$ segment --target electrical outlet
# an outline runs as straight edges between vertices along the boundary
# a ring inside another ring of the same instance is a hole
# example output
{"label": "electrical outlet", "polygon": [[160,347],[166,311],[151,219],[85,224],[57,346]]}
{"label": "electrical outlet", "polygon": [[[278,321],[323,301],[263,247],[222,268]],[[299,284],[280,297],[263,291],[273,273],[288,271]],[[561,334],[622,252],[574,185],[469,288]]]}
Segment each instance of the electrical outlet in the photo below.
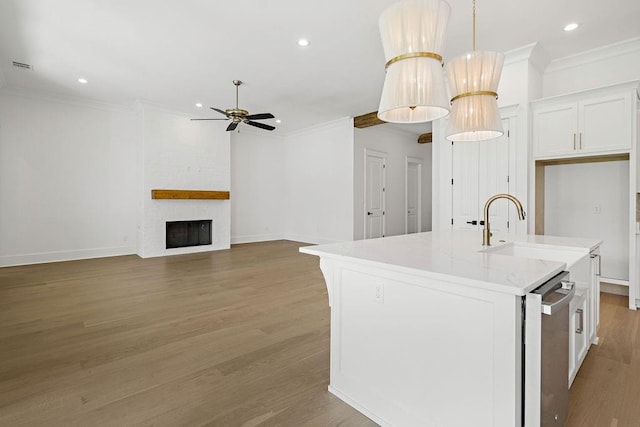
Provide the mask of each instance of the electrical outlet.
{"label": "electrical outlet", "polygon": [[379,303],[383,303],[384,301],[384,287],[383,283],[376,283],[375,286],[375,301]]}

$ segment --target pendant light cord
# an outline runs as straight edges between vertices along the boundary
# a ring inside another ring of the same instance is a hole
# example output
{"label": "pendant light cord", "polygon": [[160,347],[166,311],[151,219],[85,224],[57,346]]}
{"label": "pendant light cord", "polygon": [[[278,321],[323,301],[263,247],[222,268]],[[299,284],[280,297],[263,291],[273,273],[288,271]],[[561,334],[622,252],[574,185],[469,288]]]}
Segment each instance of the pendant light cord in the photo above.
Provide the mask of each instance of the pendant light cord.
{"label": "pendant light cord", "polygon": [[473,7],[472,12],[473,20],[472,18],[473,28],[473,50],[475,53],[476,47],[476,1],[474,0],[472,1]]}

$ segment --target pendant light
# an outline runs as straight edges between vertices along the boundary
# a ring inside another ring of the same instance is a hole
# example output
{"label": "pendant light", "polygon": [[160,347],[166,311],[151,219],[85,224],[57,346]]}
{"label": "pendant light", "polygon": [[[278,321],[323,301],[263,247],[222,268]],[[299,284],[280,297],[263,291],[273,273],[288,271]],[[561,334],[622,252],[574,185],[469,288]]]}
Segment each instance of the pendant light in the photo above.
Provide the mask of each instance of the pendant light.
{"label": "pendant light", "polygon": [[446,116],[450,110],[445,88],[441,52],[451,8],[448,3],[442,0],[406,0],[392,5],[383,12],[378,21],[386,60],[386,74],[377,117],[386,122],[401,123],[418,123],[431,121]]}
{"label": "pendant light", "polygon": [[452,108],[446,135],[446,140],[457,141],[480,141],[496,138],[504,134],[497,103],[497,90],[504,61],[504,56],[501,52],[476,51],[476,2],[473,0],[473,51],[464,55],[455,58],[447,64],[446,69],[452,96],[451,102]]}

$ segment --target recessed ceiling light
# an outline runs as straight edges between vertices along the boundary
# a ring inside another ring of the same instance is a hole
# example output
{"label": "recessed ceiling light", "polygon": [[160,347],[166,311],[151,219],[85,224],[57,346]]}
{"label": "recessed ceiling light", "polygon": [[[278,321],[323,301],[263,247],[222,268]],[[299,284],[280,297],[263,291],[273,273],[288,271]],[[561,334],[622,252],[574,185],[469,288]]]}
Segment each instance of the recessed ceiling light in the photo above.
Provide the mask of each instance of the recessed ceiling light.
{"label": "recessed ceiling light", "polygon": [[197,103],[194,105],[198,108],[202,108],[203,106],[203,104],[201,103]]}
{"label": "recessed ceiling light", "polygon": [[281,120],[280,119],[276,119],[276,123],[280,124],[281,122]]}
{"label": "recessed ceiling light", "polygon": [[309,40],[304,38],[300,38],[297,43],[299,46],[304,47],[308,46],[310,44]]}
{"label": "recessed ceiling light", "polygon": [[570,23],[564,27],[564,31],[568,32],[577,29],[579,25],[576,23]]}
{"label": "recessed ceiling light", "polygon": [[78,82],[82,84],[87,84],[88,82],[88,80],[84,78],[78,78]]}

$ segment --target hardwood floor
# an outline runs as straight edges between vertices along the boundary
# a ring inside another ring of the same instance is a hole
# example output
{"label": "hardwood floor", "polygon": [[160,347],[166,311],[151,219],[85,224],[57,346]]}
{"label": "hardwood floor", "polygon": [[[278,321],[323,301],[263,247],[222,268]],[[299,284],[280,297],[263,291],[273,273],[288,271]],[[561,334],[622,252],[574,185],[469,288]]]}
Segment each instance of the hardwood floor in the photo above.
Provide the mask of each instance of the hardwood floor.
{"label": "hardwood floor", "polygon": [[[228,251],[149,259],[131,256],[7,268],[0,269],[0,426],[101,426],[106,425],[203,426],[371,426],[375,424],[327,392],[329,373],[329,311],[326,290],[316,257],[298,253],[299,243],[280,241],[235,246]],[[640,426],[640,313],[627,310],[625,297],[602,294],[601,344],[591,349],[570,392],[570,416],[567,426]]]}
{"label": "hardwood floor", "polygon": [[591,347],[587,356],[575,379],[570,391],[568,427],[601,427],[620,427],[627,426],[640,427],[640,311],[632,311],[628,309],[628,297],[601,293],[601,316],[599,334],[600,340],[599,345]]}
{"label": "hardwood floor", "polygon": [[299,254],[297,243],[282,241],[234,246],[232,250],[150,259],[128,256],[0,269],[0,426],[66,425],[243,426],[326,426],[341,425],[370,426],[375,424],[327,392],[329,373],[329,310],[327,296],[317,257]]}

